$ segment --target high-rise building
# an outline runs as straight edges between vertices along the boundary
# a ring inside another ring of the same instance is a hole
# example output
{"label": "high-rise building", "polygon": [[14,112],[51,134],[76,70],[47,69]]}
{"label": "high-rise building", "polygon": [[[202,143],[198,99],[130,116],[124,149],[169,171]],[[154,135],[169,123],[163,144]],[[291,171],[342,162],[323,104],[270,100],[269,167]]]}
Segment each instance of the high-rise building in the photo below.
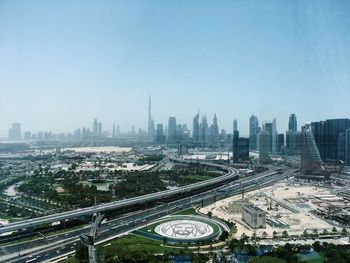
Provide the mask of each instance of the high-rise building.
{"label": "high-rise building", "polygon": [[348,128],[347,130],[346,128],[345,135],[345,164],[349,166],[350,164],[350,128]]}
{"label": "high-rise building", "polygon": [[217,117],[216,114],[214,114],[213,123],[211,126],[211,140],[212,138],[211,142],[213,147],[214,147],[218,146],[219,140],[219,129],[217,121]]}
{"label": "high-rise building", "polygon": [[317,122],[311,122],[311,129],[317,145],[322,159],[324,161],[330,161],[334,162],[338,161],[338,152],[339,154],[338,148],[339,144],[338,141],[340,133],[344,133],[346,129],[350,128],[350,119],[329,119],[329,120]]}
{"label": "high-rise building", "polygon": [[273,123],[271,122],[265,122],[263,126],[263,130],[267,132],[268,132],[269,136],[269,141],[268,150],[271,154],[272,150],[272,141],[273,127]]}
{"label": "high-rise building", "polygon": [[176,118],[174,117],[169,117],[168,124],[168,143],[171,144],[176,143],[177,139],[177,131]]}
{"label": "high-rise building", "polygon": [[249,130],[250,148],[252,150],[257,150],[257,137],[260,130],[259,126],[259,122],[257,116],[253,115],[249,118]]}
{"label": "high-rise building", "polygon": [[202,118],[201,129],[201,139],[204,144],[206,144],[208,140],[208,128],[209,130],[207,119],[205,114]]}
{"label": "high-rise building", "polygon": [[20,140],[21,138],[21,124],[19,123],[13,123],[12,126],[13,127],[9,129],[8,139],[9,138],[11,140]]}
{"label": "high-rise building", "polygon": [[116,136],[116,128],[114,123],[113,122],[112,136],[114,139]]}
{"label": "high-rise building", "polygon": [[156,135],[156,143],[163,144],[165,143],[165,138],[163,130],[163,125],[161,124],[157,124]]}
{"label": "high-rise building", "polygon": [[297,119],[295,114],[291,114],[289,117],[288,127],[288,131],[292,131],[295,132],[297,131]]}
{"label": "high-rise building", "polygon": [[199,126],[200,128],[199,121],[199,113],[197,113],[195,117],[193,119],[193,123],[192,138],[194,142],[199,142],[200,140],[200,131]]}
{"label": "high-rise building", "polygon": [[274,118],[272,122],[272,132],[271,136],[272,144],[271,142],[272,152],[275,153],[277,152],[277,136],[276,123],[276,119]]}
{"label": "high-rise building", "polygon": [[277,137],[277,153],[281,153],[284,152],[284,134],[282,133],[283,134],[278,134]]}
{"label": "high-rise building", "polygon": [[31,140],[32,139],[32,135],[30,131],[26,131],[24,134],[24,140]]}
{"label": "high-rise building", "polygon": [[298,131],[295,132],[291,131],[287,131],[286,134],[286,153],[289,155],[295,155],[300,154],[301,146],[301,133]]}
{"label": "high-rise building", "polygon": [[268,131],[264,130],[261,130],[258,136],[259,152],[259,161],[262,163],[269,162],[270,160],[269,153],[270,139],[270,135]]}
{"label": "high-rise building", "polygon": [[306,125],[302,127],[301,136],[301,170],[302,174],[313,174],[322,172],[324,169],[319,151],[317,146],[312,131],[311,133],[311,128],[309,124]]}
{"label": "high-rise building", "polygon": [[151,108],[151,97],[149,94],[149,98],[148,113],[148,137],[150,138],[154,138],[155,132],[155,126],[154,121],[152,117]]}
{"label": "high-rise building", "polygon": [[93,135],[94,137],[98,137],[98,133],[99,127],[98,128],[99,125],[97,120],[95,117],[93,124]]}
{"label": "high-rise building", "polygon": [[339,134],[338,139],[338,163],[344,164],[345,163],[346,153],[346,139],[345,132],[343,132]]}
{"label": "high-rise building", "polygon": [[233,162],[236,163],[239,161],[239,131],[237,130],[233,132]]}
{"label": "high-rise building", "polygon": [[246,138],[240,137],[238,143],[238,152],[239,160],[244,161],[248,161],[249,159],[249,138]]}
{"label": "high-rise building", "polygon": [[238,123],[236,119],[234,119],[233,124],[233,131],[237,131],[238,129]]}
{"label": "high-rise building", "polygon": [[96,136],[101,137],[102,135],[102,124],[100,121],[98,124],[98,135]]}

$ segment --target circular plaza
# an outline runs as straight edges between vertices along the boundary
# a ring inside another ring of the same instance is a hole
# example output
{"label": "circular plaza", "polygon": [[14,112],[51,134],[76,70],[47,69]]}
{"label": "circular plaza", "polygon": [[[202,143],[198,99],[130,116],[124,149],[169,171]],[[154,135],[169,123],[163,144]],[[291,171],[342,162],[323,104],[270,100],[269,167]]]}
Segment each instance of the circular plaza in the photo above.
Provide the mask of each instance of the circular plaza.
{"label": "circular plaza", "polygon": [[214,240],[220,236],[223,230],[227,230],[225,225],[215,220],[201,216],[197,216],[176,215],[170,216],[150,225],[146,228],[142,229],[138,234],[154,239],[162,240],[166,240],[167,242],[180,243],[209,242]]}

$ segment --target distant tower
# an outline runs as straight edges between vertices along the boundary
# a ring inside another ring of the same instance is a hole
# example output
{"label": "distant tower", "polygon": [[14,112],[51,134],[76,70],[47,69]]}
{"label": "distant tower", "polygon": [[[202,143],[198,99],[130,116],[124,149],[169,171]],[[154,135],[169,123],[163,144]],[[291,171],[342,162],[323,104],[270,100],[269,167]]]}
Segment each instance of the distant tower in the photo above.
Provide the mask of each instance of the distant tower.
{"label": "distant tower", "polygon": [[102,124],[100,121],[98,124],[98,137],[102,137]]}
{"label": "distant tower", "polygon": [[234,130],[233,133],[233,162],[236,163],[239,161],[239,132],[238,130]]}
{"label": "distant tower", "polygon": [[176,118],[174,117],[169,117],[168,124],[168,143],[171,144],[175,143],[177,139],[177,131]]}
{"label": "distant tower", "polygon": [[219,129],[217,121],[217,117],[216,114],[214,114],[213,123],[211,127],[212,144],[215,148],[218,145],[219,141]]}
{"label": "distant tower", "polygon": [[93,124],[93,134],[96,138],[98,136],[98,132],[99,126],[97,119],[95,117]]}
{"label": "distant tower", "polygon": [[13,123],[12,126],[13,127],[9,129],[9,134],[8,138],[11,140],[20,140],[21,138],[21,124],[19,123]]}
{"label": "distant tower", "polygon": [[202,128],[201,134],[202,138],[201,139],[204,144],[207,142],[208,136],[208,128],[209,130],[207,119],[205,114],[202,118],[202,124],[201,128]]}
{"label": "distant tower", "polygon": [[276,119],[274,118],[272,122],[272,137],[271,135],[272,141],[272,152],[275,153],[277,152],[277,136],[276,123]]}
{"label": "distant tower", "polygon": [[261,163],[268,162],[270,161],[269,152],[269,148],[270,144],[269,139],[270,141],[270,135],[268,131],[263,130],[259,133],[258,137],[259,151],[259,160]]}
{"label": "distant tower", "polygon": [[233,124],[233,132],[238,130],[238,124],[236,119],[234,119]]}
{"label": "distant tower", "polygon": [[155,126],[154,122],[152,118],[151,109],[151,95],[149,95],[149,99],[148,112],[148,136],[151,138],[155,137],[154,136],[155,130]]}
{"label": "distant tower", "polygon": [[192,137],[194,142],[198,142],[200,140],[199,135],[200,134],[199,127],[199,113],[197,113],[193,120],[193,128]]}
{"label": "distant tower", "polygon": [[295,132],[297,131],[297,119],[295,114],[291,114],[289,117],[288,127],[288,131],[292,131]]}
{"label": "distant tower", "polygon": [[113,124],[112,137],[116,137],[116,128],[114,122]]}
{"label": "distant tower", "polygon": [[250,148],[252,150],[256,150],[257,148],[257,137],[260,130],[259,126],[259,122],[257,116],[253,115],[249,118],[249,130]]}

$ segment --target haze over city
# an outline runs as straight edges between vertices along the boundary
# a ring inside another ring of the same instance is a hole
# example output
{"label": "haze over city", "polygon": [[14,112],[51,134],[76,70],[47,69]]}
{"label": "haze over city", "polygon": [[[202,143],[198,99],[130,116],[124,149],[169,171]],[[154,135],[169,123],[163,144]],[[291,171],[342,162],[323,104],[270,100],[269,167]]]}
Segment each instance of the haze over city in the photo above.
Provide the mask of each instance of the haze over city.
{"label": "haze over city", "polygon": [[176,116],[179,122],[190,124],[198,109],[210,119],[217,113],[220,128],[231,129],[233,119],[237,118],[242,134],[248,134],[248,117],[254,113],[262,121],[277,118],[277,128],[282,131],[286,130],[289,113],[296,113],[301,124],[309,121],[346,116],[350,109],[348,101],[350,90],[349,58],[350,34],[350,4],[346,1],[240,1],[225,1],[220,4],[209,1],[105,1],[101,2],[37,1],[1,1],[0,6],[0,117],[2,121],[0,136],[5,137],[12,122],[21,122],[24,130],[50,130],[56,132],[66,132],[82,126],[89,126],[94,118],[102,119],[106,129],[111,129],[114,121],[124,130],[129,130],[132,125],[146,129],[148,94],[152,94],[153,106],[153,116],[156,122],[166,123],[169,116]]}

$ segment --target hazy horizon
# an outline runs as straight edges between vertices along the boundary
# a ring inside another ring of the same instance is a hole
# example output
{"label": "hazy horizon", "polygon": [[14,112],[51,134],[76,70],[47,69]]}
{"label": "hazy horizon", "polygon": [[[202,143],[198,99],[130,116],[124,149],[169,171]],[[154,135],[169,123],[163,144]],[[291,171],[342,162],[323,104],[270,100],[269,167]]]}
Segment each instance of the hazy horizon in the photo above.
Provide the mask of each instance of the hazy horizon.
{"label": "hazy horizon", "polygon": [[261,122],[277,118],[277,131],[285,133],[289,114],[296,113],[299,127],[306,122],[350,117],[350,15],[350,2],[338,0],[334,1],[158,1],[0,1],[0,138],[7,137],[8,130],[13,122],[21,122],[23,131],[41,131],[68,132],[84,126],[91,128],[94,117],[103,122],[103,130],[112,129],[113,123],[120,125],[123,132],[129,130],[133,126],[147,130],[148,94],[152,94],[152,114],[155,122],[167,125],[168,117],[175,116],[179,123],[186,123],[192,132],[192,120],[199,108],[201,114],[206,114],[210,124],[215,112],[218,118],[219,128],[231,133],[233,118],[237,119],[241,135],[248,135],[249,115],[256,114]]}

